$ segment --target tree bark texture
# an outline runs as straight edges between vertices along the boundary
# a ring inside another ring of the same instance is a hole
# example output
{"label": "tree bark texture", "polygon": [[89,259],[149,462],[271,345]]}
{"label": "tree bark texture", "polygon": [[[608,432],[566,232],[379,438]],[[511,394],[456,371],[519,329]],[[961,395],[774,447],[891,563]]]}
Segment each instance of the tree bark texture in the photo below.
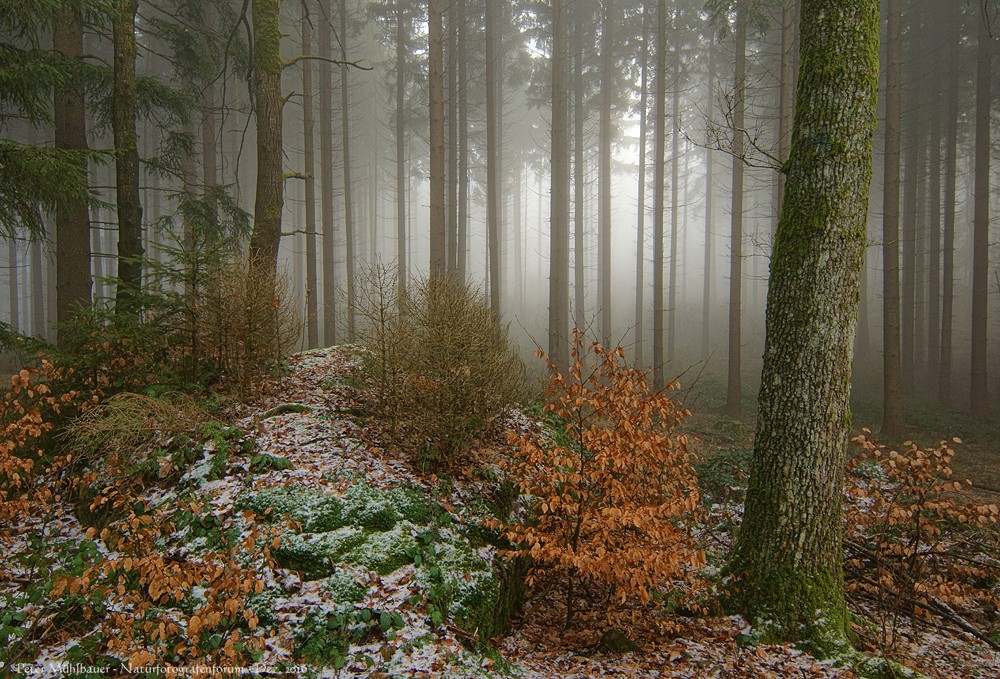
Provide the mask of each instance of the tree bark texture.
{"label": "tree bark texture", "polygon": [[878,84],[879,5],[877,0],[803,0],[801,72],[798,84],[793,136],[782,212],[771,261],[765,348],[757,427],[745,516],[729,567],[734,603],[772,639],[807,640],[820,655],[841,651],[847,642],[848,618],[844,600],[841,489],[850,419],[849,392],[861,270],[866,239],[866,223]]}

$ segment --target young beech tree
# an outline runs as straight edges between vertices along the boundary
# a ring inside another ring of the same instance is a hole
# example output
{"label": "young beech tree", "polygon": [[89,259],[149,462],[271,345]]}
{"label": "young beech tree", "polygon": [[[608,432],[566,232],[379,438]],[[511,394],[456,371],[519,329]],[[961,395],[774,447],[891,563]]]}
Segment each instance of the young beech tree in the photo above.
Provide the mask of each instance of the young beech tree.
{"label": "young beech tree", "polygon": [[844,600],[841,490],[850,417],[849,398],[852,352],[858,309],[877,96],[879,0],[804,0],[802,4],[801,57],[791,154],[786,166],[786,186],[771,263],[765,347],[757,428],[744,522],[729,565],[731,602],[770,638],[809,641],[819,654],[838,652],[847,645],[848,618]]}
{"label": "young beech tree", "polygon": [[579,581],[608,588],[620,603],[632,598],[644,603],[669,583],[683,580],[704,564],[704,556],[684,527],[683,517],[693,516],[699,506],[698,480],[691,466],[686,436],[675,432],[688,413],[678,408],[665,392],[676,385],[669,382],[663,390],[653,391],[645,373],[625,366],[624,349],[605,350],[598,342],[586,347],[582,331],[574,329],[568,373],[562,374],[550,360],[551,378],[546,409],[563,428],[551,442],[531,431],[515,438],[519,453],[509,467],[521,493],[532,499],[532,521],[506,526],[506,537],[517,546],[509,555],[532,557],[536,572],[549,570],[564,573],[567,579],[566,627],[573,621],[575,584]]}

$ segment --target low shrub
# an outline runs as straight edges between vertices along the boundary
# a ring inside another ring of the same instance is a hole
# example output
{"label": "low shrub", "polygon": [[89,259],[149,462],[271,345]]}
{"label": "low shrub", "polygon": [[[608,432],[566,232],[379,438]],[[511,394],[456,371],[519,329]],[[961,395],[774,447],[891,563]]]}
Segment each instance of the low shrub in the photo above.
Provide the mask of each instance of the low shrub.
{"label": "low shrub", "polygon": [[366,347],[366,366],[377,412],[386,422],[397,441],[414,447],[423,461],[431,464],[445,460],[487,433],[523,394],[524,367],[509,341],[507,331],[481,291],[452,276],[437,276],[415,281],[406,294],[399,292],[394,278],[378,266],[367,275],[367,290],[361,294],[360,314],[369,321],[363,335]]}
{"label": "low shrub", "polygon": [[700,510],[697,478],[691,465],[687,438],[676,430],[688,413],[679,408],[664,391],[653,391],[645,373],[626,366],[623,349],[607,350],[598,343],[586,344],[582,331],[576,330],[572,346],[572,366],[565,376],[550,364],[547,410],[562,425],[553,438],[534,431],[511,435],[517,452],[507,467],[529,509],[527,520],[504,525],[505,537],[515,546],[503,552],[509,557],[530,557],[534,563],[529,585],[541,573],[562,573],[567,583],[566,627],[573,621],[575,585],[579,581],[607,589],[620,604],[632,598],[644,604],[666,587],[694,581],[693,573],[706,562],[686,525]]}
{"label": "low shrub", "polygon": [[879,628],[877,644],[883,652],[890,652],[895,644],[900,616],[929,620],[936,615],[989,643],[988,634],[976,626],[985,614],[987,623],[1000,605],[997,587],[1000,582],[1000,561],[997,557],[998,537],[995,528],[1000,516],[998,504],[960,503],[955,494],[971,483],[952,480],[953,445],[961,440],[941,441],[937,447],[922,448],[909,441],[900,452],[871,439],[867,430],[854,440],[862,452],[848,464],[845,543],[848,556],[845,569],[850,595],[872,601]]}

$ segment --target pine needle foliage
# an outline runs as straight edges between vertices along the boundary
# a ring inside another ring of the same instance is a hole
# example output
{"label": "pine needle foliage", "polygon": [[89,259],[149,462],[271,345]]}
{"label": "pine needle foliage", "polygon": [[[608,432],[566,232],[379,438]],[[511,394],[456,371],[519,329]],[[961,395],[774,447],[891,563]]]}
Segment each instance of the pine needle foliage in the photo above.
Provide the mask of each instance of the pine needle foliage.
{"label": "pine needle foliage", "polygon": [[518,452],[508,464],[508,471],[530,506],[528,521],[506,525],[505,535],[516,547],[505,552],[510,557],[530,556],[534,565],[529,584],[543,573],[562,573],[567,581],[567,627],[572,623],[575,585],[579,581],[608,588],[619,605],[632,599],[644,603],[673,584],[692,580],[693,573],[705,563],[705,557],[688,530],[699,509],[699,491],[686,436],[676,431],[688,414],[666,394],[676,383],[654,392],[645,373],[627,366],[623,348],[609,350],[596,342],[587,344],[582,330],[574,330],[569,374],[563,375],[551,364],[546,410],[564,424],[553,438],[531,431],[511,437]]}

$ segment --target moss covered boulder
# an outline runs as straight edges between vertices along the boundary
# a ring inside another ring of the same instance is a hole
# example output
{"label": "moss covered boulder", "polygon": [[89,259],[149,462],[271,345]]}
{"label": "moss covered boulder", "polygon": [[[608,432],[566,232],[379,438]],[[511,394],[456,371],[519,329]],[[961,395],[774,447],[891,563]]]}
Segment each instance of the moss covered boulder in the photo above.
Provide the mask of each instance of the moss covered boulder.
{"label": "moss covered boulder", "polygon": [[282,567],[303,572],[305,580],[313,580],[326,577],[335,572],[339,563],[346,560],[346,555],[365,542],[367,535],[362,529],[351,526],[344,526],[333,531],[318,533],[288,534],[283,539],[274,554],[276,562]]}
{"label": "moss covered boulder", "polygon": [[416,536],[419,532],[419,527],[408,521],[399,521],[390,530],[368,533],[363,541],[342,555],[342,562],[366,568],[382,575],[386,575],[412,562],[417,551],[417,541]]}
{"label": "moss covered boulder", "polygon": [[298,522],[303,532],[318,533],[333,531],[350,524],[344,517],[344,503],[334,495],[320,491],[287,486],[242,493],[236,500],[236,508],[249,510],[272,521],[290,518]]}

